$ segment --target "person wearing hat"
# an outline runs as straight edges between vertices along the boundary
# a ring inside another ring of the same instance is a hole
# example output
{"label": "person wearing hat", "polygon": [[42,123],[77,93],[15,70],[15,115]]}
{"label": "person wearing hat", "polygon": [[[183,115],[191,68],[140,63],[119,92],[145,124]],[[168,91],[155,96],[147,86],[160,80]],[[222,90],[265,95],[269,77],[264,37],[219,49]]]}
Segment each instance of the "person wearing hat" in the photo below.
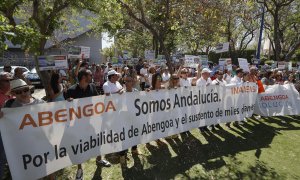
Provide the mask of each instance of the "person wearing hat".
{"label": "person wearing hat", "polygon": [[212,82],[211,78],[210,77],[210,73],[211,73],[210,69],[206,68],[203,68],[201,72],[201,77],[197,80],[196,85],[197,86],[207,86],[211,84]]}
{"label": "person wearing hat", "polygon": [[11,74],[7,72],[1,72],[0,75],[0,108],[3,107],[4,103],[8,100],[12,98],[12,96],[10,94],[10,81],[12,78]]}
{"label": "person wearing hat", "polygon": [[[29,90],[33,87],[28,85],[27,84],[27,83],[21,79],[15,79],[10,81],[9,80],[11,91],[11,93],[15,98],[7,100],[4,105],[5,108],[11,108],[24,106],[42,103],[44,103],[44,101],[42,100],[36,99],[31,96],[31,91]],[[6,162],[6,158],[2,141],[1,134],[0,135],[0,178],[4,177],[3,176],[3,172]],[[2,118],[3,114],[0,109],[0,118]]]}
{"label": "person wearing hat", "polygon": [[108,81],[103,84],[103,90],[105,95],[108,95],[117,93],[122,94],[123,90],[123,87],[122,86],[118,81],[120,77],[120,74],[114,70],[110,70],[110,72],[109,70],[107,74],[108,76]]}

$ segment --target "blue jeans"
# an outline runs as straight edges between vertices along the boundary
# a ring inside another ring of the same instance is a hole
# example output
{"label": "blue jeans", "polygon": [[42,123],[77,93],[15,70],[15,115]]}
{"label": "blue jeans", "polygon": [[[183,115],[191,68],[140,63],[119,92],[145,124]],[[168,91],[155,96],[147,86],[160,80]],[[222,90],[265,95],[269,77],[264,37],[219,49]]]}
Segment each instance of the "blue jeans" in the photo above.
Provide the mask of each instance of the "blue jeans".
{"label": "blue jeans", "polygon": [[7,162],[5,153],[3,144],[1,134],[0,132],[0,179],[2,179],[4,175],[4,171],[5,165]]}

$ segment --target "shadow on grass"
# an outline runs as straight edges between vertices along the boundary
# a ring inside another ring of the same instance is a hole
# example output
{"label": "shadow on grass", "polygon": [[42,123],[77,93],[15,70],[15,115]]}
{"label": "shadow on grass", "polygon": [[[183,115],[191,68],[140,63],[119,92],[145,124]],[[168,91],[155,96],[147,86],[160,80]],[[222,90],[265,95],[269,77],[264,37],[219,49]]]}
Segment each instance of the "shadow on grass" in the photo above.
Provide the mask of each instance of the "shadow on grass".
{"label": "shadow on grass", "polygon": [[[287,123],[283,123],[279,120],[272,118],[266,118],[259,120],[252,119],[240,126],[235,126],[229,129],[205,132],[201,135],[209,142],[206,144],[201,144],[201,142],[189,132],[181,133],[182,142],[179,138],[167,139],[166,140],[176,154],[178,156],[172,157],[167,145],[162,143],[158,146],[154,146],[149,143],[146,147],[151,153],[151,155],[147,157],[147,161],[153,166],[147,169],[143,169],[142,164],[135,161],[140,162],[139,157],[134,157],[135,166],[128,168],[122,168],[122,172],[124,179],[172,179],[178,174],[182,175],[188,179],[191,178],[185,173],[188,171],[195,165],[202,165],[206,172],[210,171],[217,172],[224,166],[228,169],[228,173],[222,173],[210,174],[215,178],[244,179],[242,178],[257,179],[265,178],[268,179],[280,179],[284,177],[278,175],[273,169],[269,168],[257,159],[255,166],[250,166],[244,171],[238,170],[239,162],[233,157],[238,153],[243,151],[256,150],[255,156],[259,159],[261,153],[261,149],[269,147],[274,137],[278,134],[280,134],[280,130],[300,130],[300,127],[295,126],[290,122],[299,123],[298,116],[295,117],[289,116],[281,118]],[[226,164],[223,158],[224,156],[232,158],[231,164]],[[209,178],[206,173],[197,173],[198,178]],[[278,127],[274,127],[268,123],[276,123]]]}

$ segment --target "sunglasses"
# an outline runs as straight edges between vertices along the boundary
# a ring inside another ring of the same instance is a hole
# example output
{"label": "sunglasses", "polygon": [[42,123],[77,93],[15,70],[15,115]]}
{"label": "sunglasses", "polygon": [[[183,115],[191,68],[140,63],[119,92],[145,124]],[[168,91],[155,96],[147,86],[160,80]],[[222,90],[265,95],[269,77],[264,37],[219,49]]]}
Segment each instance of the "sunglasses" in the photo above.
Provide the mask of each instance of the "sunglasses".
{"label": "sunglasses", "polygon": [[26,88],[22,90],[15,90],[14,93],[18,95],[22,94],[24,92],[25,93],[29,92],[30,89],[28,88]]}
{"label": "sunglasses", "polygon": [[179,80],[179,78],[177,77],[175,78],[172,79],[174,80]]}
{"label": "sunglasses", "polygon": [[181,74],[187,74],[187,72],[181,72]]}

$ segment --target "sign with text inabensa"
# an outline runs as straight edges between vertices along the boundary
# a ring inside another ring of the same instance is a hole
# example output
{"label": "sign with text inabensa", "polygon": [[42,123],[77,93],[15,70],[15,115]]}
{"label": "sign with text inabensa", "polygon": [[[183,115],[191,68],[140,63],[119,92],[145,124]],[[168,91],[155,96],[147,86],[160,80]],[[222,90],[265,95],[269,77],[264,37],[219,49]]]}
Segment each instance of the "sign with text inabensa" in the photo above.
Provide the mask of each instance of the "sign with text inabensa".
{"label": "sign with text inabensa", "polygon": [[138,92],[119,94],[108,96],[98,96],[74,100],[70,102],[64,101],[14,108],[3,109],[4,115],[0,122],[0,127],[7,157],[13,179],[38,179],[70,165],[82,163],[93,157],[123,150],[137,144],[141,144],[199,127],[224,122],[237,121],[252,115],[257,95],[257,85],[253,83],[246,83],[239,86],[231,86],[227,87],[215,86],[183,88],[146,92]]}

